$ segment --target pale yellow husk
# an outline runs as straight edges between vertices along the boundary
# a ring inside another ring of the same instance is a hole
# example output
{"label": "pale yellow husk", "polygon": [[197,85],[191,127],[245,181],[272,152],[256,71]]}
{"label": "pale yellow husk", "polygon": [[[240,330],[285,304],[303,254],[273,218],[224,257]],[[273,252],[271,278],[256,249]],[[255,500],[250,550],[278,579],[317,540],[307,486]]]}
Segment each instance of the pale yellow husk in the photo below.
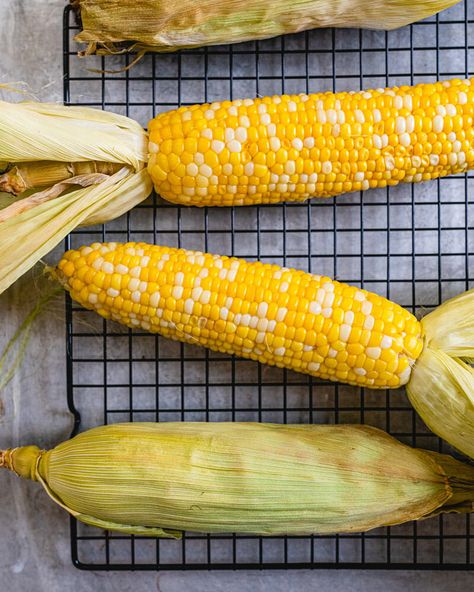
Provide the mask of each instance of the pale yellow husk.
{"label": "pale yellow husk", "polygon": [[[79,162],[96,161],[123,164],[123,168],[113,175],[99,177],[90,187],[64,187],[59,197],[54,197],[0,223],[0,294],[77,226],[107,221],[120,215],[145,199],[151,193],[152,187],[145,168],[147,157],[147,135],[140,125],[127,117],[94,109],[35,103],[14,103],[0,102],[0,162],[16,163],[40,161]],[[3,198],[2,205],[8,202],[8,198]],[[34,197],[26,198],[34,202]]]}
{"label": "pale yellow husk", "polygon": [[425,345],[422,353],[416,362],[406,390],[414,407],[430,429],[453,446],[474,459],[474,370],[471,365],[474,354],[474,290],[470,290],[446,302],[422,319],[422,327],[425,337]]}
{"label": "pale yellow husk", "polygon": [[115,44],[131,42],[134,49],[143,49],[149,51],[166,51],[210,45],[233,43],[267,38],[321,27],[352,27],[370,29],[394,29],[425,18],[457,3],[459,0],[326,0],[188,0],[176,4],[165,0],[122,0],[118,3],[107,0],[71,0],[79,9],[83,29],[76,37],[76,41],[89,43],[87,52],[112,53],[116,51]]}
{"label": "pale yellow husk", "polygon": [[101,110],[84,107],[67,107],[60,105],[33,102],[13,103],[0,101],[0,160],[10,162],[22,162],[40,160],[54,160],[64,162],[93,160],[126,164],[137,170],[141,169],[147,157],[147,136],[141,126],[130,118]]}
{"label": "pale yellow husk", "polygon": [[365,426],[308,426],[244,423],[143,423],[110,425],[89,430],[46,453],[33,446],[3,452],[1,463],[24,477],[40,481],[52,499],[81,521],[107,529],[140,535],[178,537],[181,531],[220,533],[234,532],[264,535],[356,532],[428,517],[441,512],[472,512],[474,496],[474,468],[443,455],[409,448],[380,430]]}

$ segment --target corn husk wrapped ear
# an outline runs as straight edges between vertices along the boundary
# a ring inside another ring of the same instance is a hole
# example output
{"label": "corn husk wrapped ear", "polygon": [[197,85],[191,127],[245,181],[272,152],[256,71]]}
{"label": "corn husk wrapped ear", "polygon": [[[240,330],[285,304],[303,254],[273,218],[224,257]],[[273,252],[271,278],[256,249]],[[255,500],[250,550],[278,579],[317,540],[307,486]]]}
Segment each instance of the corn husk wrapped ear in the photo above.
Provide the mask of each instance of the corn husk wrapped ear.
{"label": "corn husk wrapped ear", "polygon": [[472,512],[474,496],[474,468],[445,455],[409,448],[381,431],[367,426],[315,426],[242,423],[142,423],[110,425],[89,430],[47,452],[33,446],[4,451],[0,463],[23,477],[39,481],[52,499],[80,521],[111,530],[139,535],[179,537],[181,531],[216,533],[235,532],[262,535],[298,535],[353,532],[425,518],[443,512]]}
{"label": "corn husk wrapped ear", "polygon": [[60,242],[68,233],[78,226],[104,222],[123,214],[151,194],[151,183],[145,168],[147,157],[147,135],[140,125],[127,117],[94,109],[35,103],[14,103],[0,102],[0,162],[7,171],[0,175],[0,190],[18,194],[21,198],[8,204],[9,197],[2,196],[0,214],[0,293],[10,286],[13,282]]}
{"label": "corn husk wrapped ear", "polygon": [[77,8],[82,21],[82,30],[76,37],[76,41],[88,43],[88,48],[85,53],[116,53],[120,44],[128,42],[134,50],[151,51],[170,51],[187,48],[233,43],[267,38],[321,27],[352,27],[370,29],[394,29],[425,18],[457,3],[458,0],[332,0],[185,0],[179,4],[163,0],[122,0],[118,3],[107,0],[71,0]]}

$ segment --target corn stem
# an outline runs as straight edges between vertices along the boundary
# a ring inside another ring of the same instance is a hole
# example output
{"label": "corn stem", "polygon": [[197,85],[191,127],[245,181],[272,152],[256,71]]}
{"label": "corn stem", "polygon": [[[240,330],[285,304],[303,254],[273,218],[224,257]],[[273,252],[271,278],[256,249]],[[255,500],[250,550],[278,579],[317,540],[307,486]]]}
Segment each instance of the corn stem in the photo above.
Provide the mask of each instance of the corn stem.
{"label": "corn stem", "polygon": [[41,161],[17,164],[6,171],[0,178],[0,192],[5,192],[17,196],[27,190],[36,188],[49,187],[66,180],[79,176],[99,173],[100,174],[110,175],[118,171],[124,165],[117,163],[111,163],[94,161],[86,162],[75,162],[69,163],[63,162]]}

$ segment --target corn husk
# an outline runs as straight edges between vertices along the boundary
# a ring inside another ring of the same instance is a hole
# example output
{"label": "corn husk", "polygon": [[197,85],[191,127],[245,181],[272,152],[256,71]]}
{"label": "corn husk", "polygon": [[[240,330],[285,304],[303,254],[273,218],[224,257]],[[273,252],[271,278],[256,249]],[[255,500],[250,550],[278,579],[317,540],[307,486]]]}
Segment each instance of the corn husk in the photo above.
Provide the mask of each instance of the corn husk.
{"label": "corn husk", "polygon": [[321,27],[352,27],[368,29],[394,29],[425,18],[457,3],[460,0],[420,0],[415,2],[408,0],[192,0],[175,3],[164,0],[114,0],[71,0],[77,8],[82,21],[82,30],[76,37],[76,41],[88,43],[87,53],[116,53],[118,44],[131,43],[134,49],[150,51],[169,51],[187,48],[233,43],[262,39]]}
{"label": "corn husk", "polygon": [[407,393],[413,406],[430,429],[466,455],[474,459],[474,370],[472,366],[474,357],[474,288],[447,301],[423,318],[421,322],[424,335],[425,346],[413,369],[407,388]]}
{"label": "corn husk", "polygon": [[121,166],[112,166],[113,174],[97,174],[77,176],[17,200],[5,208],[8,198],[2,197],[0,215],[0,293],[9,287],[13,282],[60,242],[71,231],[78,226],[103,222],[117,217],[148,197],[153,187],[145,168],[147,159],[147,135],[138,123],[126,117],[93,109],[36,103],[14,103],[0,102],[0,162],[13,164],[52,161],[63,163],[108,163]]}
{"label": "corn husk", "polygon": [[472,512],[474,496],[474,468],[444,455],[410,448],[381,431],[367,426],[307,426],[243,423],[137,423],[104,426],[87,431],[45,453],[33,446],[5,451],[1,463],[23,477],[39,481],[53,500],[82,522],[111,530],[150,536],[179,537],[181,531],[216,533],[233,532],[266,535],[358,532],[385,525],[392,525],[428,517],[443,512]]}

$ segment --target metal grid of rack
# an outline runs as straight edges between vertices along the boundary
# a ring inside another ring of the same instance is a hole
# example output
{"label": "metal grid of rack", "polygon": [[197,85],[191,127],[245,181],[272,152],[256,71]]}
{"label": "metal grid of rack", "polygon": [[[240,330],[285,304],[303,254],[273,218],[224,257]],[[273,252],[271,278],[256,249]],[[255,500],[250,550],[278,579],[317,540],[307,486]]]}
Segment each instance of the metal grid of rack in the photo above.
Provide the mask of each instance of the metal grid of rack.
{"label": "metal grid of rack", "polygon": [[[425,184],[402,186],[307,203],[207,210],[169,205],[156,196],[105,227],[76,230],[67,240],[68,248],[96,240],[139,240],[263,260],[322,273],[385,295],[419,315],[474,284],[474,226],[473,175],[461,175]],[[77,59],[73,37],[77,29],[69,7],[64,14],[64,99],[67,104],[91,105],[125,114],[145,125],[154,114],[185,104],[258,95],[369,88],[469,76],[474,46],[468,44],[474,32],[474,7],[463,2],[439,16],[393,32],[321,30],[265,41],[146,57],[129,71],[122,70],[133,58],[123,56]],[[410,445],[452,452],[419,421],[402,391],[372,391],[318,381],[306,376],[223,355],[120,327],[74,305],[67,299],[68,403],[76,418],[75,430],[118,421],[265,421],[270,422],[365,423],[379,427]],[[104,532],[71,521],[71,547],[73,562],[81,569],[171,569],[310,568],[471,569],[474,565],[474,520],[469,516],[447,515],[425,521],[358,534],[334,536],[284,537],[215,536],[186,534],[181,541],[147,539]]]}

